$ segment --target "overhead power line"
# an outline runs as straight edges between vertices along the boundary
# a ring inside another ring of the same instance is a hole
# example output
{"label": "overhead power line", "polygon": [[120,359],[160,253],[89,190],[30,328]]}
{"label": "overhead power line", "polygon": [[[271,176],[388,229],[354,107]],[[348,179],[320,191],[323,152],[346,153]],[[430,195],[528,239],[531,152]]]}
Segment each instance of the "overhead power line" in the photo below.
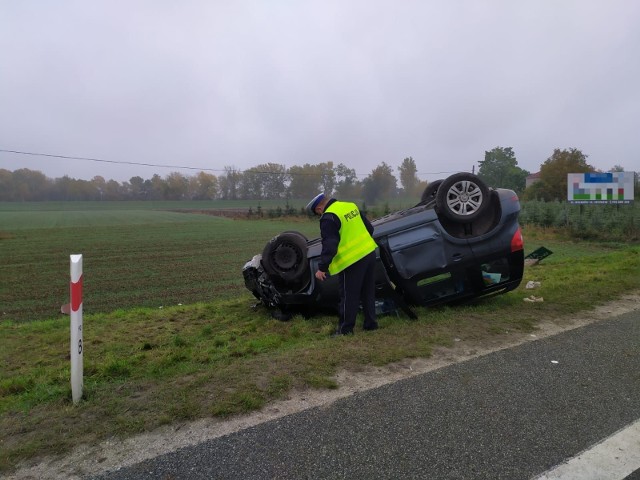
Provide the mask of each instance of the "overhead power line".
{"label": "overhead power line", "polygon": [[[226,169],[216,169],[179,165],[173,165],[146,163],[142,162],[122,161],[111,160],[87,157],[72,156],[52,154],[45,153],[31,152],[4,149],[0,149],[0,152],[31,156],[35,156],[55,158],[84,161],[89,161],[103,163],[126,165],[145,166],[151,167],[183,169],[200,171],[217,172],[226,172]],[[424,175],[446,175],[458,172],[456,171],[443,171],[441,172],[417,172],[417,174]],[[257,173],[272,174],[277,172],[261,172],[252,170],[252,173]],[[232,169],[239,174],[244,171]],[[369,174],[357,174],[357,176],[366,176]],[[296,174],[299,175],[316,175],[314,174]]]}
{"label": "overhead power line", "polygon": [[195,170],[204,171],[225,171],[206,168],[186,166],[157,164],[139,162],[123,161],[119,161],[85,157],[81,157],[60,155],[41,153],[10,150],[0,149],[0,152],[11,153],[23,155],[48,157],[73,160],[89,161],[114,164],[120,164],[155,167],[168,168],[174,168]]}

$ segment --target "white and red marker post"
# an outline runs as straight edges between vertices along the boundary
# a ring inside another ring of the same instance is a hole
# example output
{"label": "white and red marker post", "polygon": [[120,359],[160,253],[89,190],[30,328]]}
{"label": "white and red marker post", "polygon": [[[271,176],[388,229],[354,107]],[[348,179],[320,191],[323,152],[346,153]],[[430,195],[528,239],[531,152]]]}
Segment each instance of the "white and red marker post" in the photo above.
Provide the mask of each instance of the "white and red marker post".
{"label": "white and red marker post", "polygon": [[80,400],[82,396],[83,384],[83,329],[82,312],[83,308],[82,297],[83,269],[83,258],[81,253],[76,255],[70,255],[70,272],[71,276],[70,289],[70,348],[71,370],[71,386],[73,403],[77,404]]}

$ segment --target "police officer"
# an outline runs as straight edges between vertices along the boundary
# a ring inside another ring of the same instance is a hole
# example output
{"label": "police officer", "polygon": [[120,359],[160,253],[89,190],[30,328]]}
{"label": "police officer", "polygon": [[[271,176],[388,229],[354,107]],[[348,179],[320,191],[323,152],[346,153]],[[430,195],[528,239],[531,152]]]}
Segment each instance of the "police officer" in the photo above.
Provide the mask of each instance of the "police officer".
{"label": "police officer", "polygon": [[324,281],[328,275],[339,275],[339,290],[340,294],[339,321],[336,335],[353,334],[357,314],[361,301],[364,315],[364,330],[374,330],[378,328],[375,310],[375,255],[376,243],[372,237],[373,227],[367,218],[362,216],[358,208],[354,203],[338,201],[321,193],[310,201],[306,208],[309,212],[321,216],[320,225],[322,244],[322,252],[315,277],[320,281]]}

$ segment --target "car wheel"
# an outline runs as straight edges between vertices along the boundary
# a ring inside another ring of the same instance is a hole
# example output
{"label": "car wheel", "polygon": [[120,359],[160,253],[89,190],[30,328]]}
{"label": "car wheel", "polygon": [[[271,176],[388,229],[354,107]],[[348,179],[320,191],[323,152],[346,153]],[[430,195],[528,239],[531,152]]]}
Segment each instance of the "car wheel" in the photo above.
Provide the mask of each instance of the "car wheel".
{"label": "car wheel", "polygon": [[441,179],[429,183],[422,193],[421,199],[421,203],[425,203],[436,198],[437,191],[441,184],[443,180]]}
{"label": "car wheel", "polygon": [[293,231],[287,231],[276,236],[269,241],[264,248],[262,255],[262,264],[266,272],[270,275],[278,277],[287,283],[294,282],[300,279],[309,268],[307,257],[307,239],[303,234]]}
{"label": "car wheel", "polygon": [[462,223],[471,222],[482,214],[489,205],[489,190],[485,183],[476,176],[468,173],[457,173],[443,180],[436,193],[436,204],[438,211],[451,220]]}

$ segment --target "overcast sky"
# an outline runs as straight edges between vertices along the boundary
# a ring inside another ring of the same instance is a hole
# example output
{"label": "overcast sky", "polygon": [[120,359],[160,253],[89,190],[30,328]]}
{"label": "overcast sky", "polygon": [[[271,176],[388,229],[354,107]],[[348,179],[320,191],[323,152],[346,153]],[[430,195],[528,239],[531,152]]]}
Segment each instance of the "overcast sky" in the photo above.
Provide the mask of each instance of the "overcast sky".
{"label": "overcast sky", "polygon": [[416,162],[420,179],[433,180],[457,171],[470,171],[494,146],[513,147],[519,166],[533,173],[558,148],[578,148],[588,156],[588,163],[605,171],[616,165],[640,172],[640,0],[254,0],[103,0],[0,0],[0,149],[105,160],[190,167],[196,170],[29,156],[0,152],[0,168],[40,170],[52,179],[67,175],[88,180],[97,175],[120,181],[179,171],[189,176],[202,169],[220,176],[226,165],[244,169],[270,162],[291,166],[331,161],[348,165],[362,178],[384,161],[395,169],[410,155]]}

